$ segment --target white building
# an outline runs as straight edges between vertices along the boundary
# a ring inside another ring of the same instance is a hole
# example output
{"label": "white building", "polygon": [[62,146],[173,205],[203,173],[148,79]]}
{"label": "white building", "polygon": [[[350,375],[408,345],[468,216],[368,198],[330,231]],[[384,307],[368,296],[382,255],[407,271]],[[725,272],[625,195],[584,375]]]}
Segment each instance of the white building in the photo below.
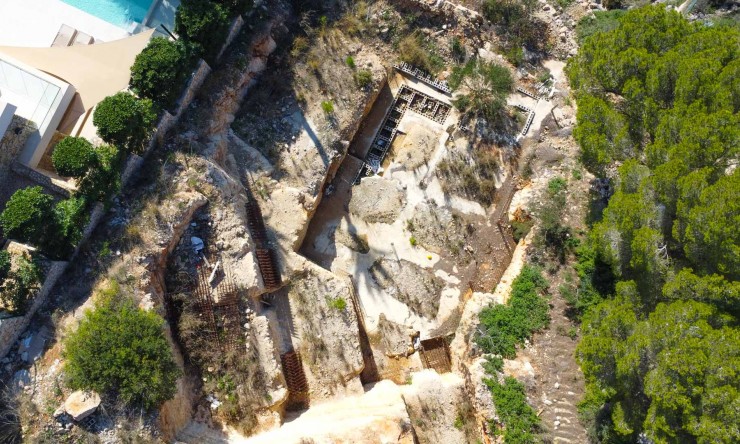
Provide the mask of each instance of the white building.
{"label": "white building", "polygon": [[21,131],[17,128],[9,128],[14,114],[26,120],[31,132],[17,160],[26,165],[33,167],[37,166],[46,148],[50,143],[66,112],[75,95],[75,88],[68,83],[24,64],[0,53],[0,117],[0,138],[8,131]]}
{"label": "white building", "polygon": [[136,57],[146,45],[154,31],[150,30],[117,41],[88,45],[41,48],[11,47],[0,47],[0,104],[0,140],[7,131],[17,131],[11,125],[13,114],[23,118],[31,132],[22,150],[16,160],[31,168],[37,168],[45,154],[49,155],[50,143],[66,136],[82,136],[94,142],[96,131],[92,123],[92,114],[96,105],[105,98],[127,88],[130,78],[130,69]]}

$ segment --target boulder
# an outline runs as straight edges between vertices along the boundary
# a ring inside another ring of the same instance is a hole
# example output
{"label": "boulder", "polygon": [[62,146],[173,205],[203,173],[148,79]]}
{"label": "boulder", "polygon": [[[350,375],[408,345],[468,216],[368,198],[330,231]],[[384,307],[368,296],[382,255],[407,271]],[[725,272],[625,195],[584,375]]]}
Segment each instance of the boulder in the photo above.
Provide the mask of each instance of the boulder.
{"label": "boulder", "polygon": [[72,417],[74,421],[79,421],[91,415],[98,407],[101,401],[100,397],[96,392],[82,391],[75,391],[64,401],[64,410]]}

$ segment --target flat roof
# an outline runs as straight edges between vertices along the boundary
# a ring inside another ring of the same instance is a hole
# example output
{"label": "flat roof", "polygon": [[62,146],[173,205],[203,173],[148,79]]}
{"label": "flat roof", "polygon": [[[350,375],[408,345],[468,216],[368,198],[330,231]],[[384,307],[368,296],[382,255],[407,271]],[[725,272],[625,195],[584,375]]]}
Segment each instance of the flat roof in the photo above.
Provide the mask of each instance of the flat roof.
{"label": "flat roof", "polygon": [[37,70],[27,67],[23,67],[18,64],[6,59],[0,53],[0,98],[16,107],[15,114],[33,122],[40,128],[48,119],[56,100],[66,83],[56,79],[52,79]]}
{"label": "flat roof", "polygon": [[26,165],[35,166],[43,153],[37,153],[39,146],[46,147],[69,105],[75,93],[75,88],[66,82],[25,64],[7,55],[0,52],[0,99],[16,107],[15,114],[33,123],[36,129],[29,137],[19,160]]}

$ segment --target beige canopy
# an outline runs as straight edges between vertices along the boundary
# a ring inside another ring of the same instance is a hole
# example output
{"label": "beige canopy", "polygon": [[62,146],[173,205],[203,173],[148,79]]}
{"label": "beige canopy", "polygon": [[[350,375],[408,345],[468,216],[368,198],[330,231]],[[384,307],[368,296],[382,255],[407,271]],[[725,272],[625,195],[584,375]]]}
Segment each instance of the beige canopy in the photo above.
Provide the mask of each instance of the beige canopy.
{"label": "beige canopy", "polygon": [[[137,55],[144,49],[154,32],[154,28],[124,39],[90,45],[81,45],[62,47],[36,48],[0,46],[0,52],[28,65],[61,79],[73,86],[78,94],[70,107],[68,114],[82,114],[90,110],[106,97],[127,88],[130,78],[130,68],[133,64]],[[61,124],[60,130],[66,125]]]}

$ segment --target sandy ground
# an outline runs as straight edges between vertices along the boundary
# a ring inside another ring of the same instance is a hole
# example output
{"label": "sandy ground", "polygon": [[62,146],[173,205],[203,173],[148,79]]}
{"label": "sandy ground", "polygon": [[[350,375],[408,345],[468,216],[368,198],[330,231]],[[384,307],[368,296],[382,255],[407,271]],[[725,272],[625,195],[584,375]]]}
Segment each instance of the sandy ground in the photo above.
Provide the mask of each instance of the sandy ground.
{"label": "sandy ground", "polygon": [[[387,443],[406,442],[410,444],[413,440],[409,432],[411,424],[402,396],[400,387],[389,381],[383,381],[376,384],[361,396],[348,397],[311,408],[293,419],[288,419],[280,428],[249,438],[244,438],[233,432],[229,437],[229,442],[235,444],[261,444],[310,442],[318,444],[323,443]],[[409,437],[406,441],[398,439],[405,434]]]}
{"label": "sandy ground", "polygon": [[461,414],[460,405],[465,403],[464,380],[455,374],[440,375],[430,370],[413,373],[411,385],[397,385],[387,380],[366,386],[366,391],[363,395],[347,397],[313,407],[295,417],[289,417],[281,427],[247,439],[232,431],[228,439],[231,444],[261,444],[310,442],[315,444],[332,443],[351,443],[355,444],[388,443],[410,444],[414,442],[411,430],[412,423],[420,443],[463,444],[469,442],[463,427],[454,427],[458,415],[463,423],[469,421],[475,430],[475,421]]}

